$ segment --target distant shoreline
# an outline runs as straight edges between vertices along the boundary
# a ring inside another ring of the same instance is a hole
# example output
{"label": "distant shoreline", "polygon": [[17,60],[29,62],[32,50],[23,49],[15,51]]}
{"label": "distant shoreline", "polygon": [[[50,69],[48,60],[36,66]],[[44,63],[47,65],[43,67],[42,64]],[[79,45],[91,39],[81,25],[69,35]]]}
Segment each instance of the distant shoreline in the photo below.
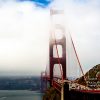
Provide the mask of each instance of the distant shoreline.
{"label": "distant shoreline", "polygon": [[31,76],[33,77],[27,77],[23,76],[25,77],[0,77],[0,90],[25,90],[36,91],[40,91],[41,86],[40,85],[40,80],[41,82],[40,77]]}

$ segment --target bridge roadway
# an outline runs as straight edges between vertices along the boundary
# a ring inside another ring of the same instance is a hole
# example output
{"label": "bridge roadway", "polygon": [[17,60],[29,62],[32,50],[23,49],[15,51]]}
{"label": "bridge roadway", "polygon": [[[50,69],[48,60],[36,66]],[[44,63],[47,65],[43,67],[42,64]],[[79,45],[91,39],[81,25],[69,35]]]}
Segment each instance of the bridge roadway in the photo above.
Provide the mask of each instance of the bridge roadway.
{"label": "bridge roadway", "polygon": [[[72,100],[100,100],[100,89],[92,89],[90,88],[79,84],[75,81],[71,81],[66,79],[67,80],[62,81],[61,78],[55,77],[54,77],[52,81],[52,87],[54,87],[58,92],[58,93],[62,95],[63,93],[63,96],[65,98],[60,100],[67,100],[65,99]],[[43,75],[43,77],[42,77],[45,83],[46,82],[47,85],[47,81],[48,82],[50,82],[50,77],[46,75],[47,76]],[[46,91],[48,87],[47,88],[48,84],[47,86],[46,84],[46,89],[43,91]],[[62,89],[63,91],[63,92],[62,94]],[[63,88],[62,87],[63,85]]]}
{"label": "bridge roadway", "polygon": [[[61,78],[59,78],[55,77],[52,82],[52,85],[57,91],[61,93],[62,84],[64,83],[65,85],[67,82],[69,90],[69,91],[74,90],[75,91],[84,92],[88,92],[91,93],[89,92],[94,93],[100,93],[100,89],[92,89],[86,86],[79,84],[74,81],[67,80],[67,79],[63,81],[62,82]],[[46,81],[50,81],[50,78],[48,77],[44,77],[48,80]]]}

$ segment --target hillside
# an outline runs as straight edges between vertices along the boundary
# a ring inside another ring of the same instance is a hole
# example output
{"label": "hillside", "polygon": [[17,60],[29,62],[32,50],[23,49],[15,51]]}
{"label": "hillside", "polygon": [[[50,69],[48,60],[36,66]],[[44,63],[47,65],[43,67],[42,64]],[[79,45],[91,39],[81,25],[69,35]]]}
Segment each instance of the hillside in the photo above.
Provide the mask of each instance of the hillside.
{"label": "hillside", "polygon": [[86,81],[85,81],[83,76],[76,80],[79,84],[86,85],[87,85],[92,88],[100,88],[100,64],[99,64],[95,66],[88,71],[85,75]]}

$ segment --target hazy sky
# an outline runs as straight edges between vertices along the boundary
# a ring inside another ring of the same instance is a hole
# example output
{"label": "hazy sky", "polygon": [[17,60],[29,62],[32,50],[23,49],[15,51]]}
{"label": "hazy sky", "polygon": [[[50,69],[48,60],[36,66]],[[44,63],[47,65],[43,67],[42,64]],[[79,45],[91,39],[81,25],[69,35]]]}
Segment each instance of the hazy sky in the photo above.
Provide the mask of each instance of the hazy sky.
{"label": "hazy sky", "polygon": [[[62,0],[0,0],[0,75],[40,75],[41,71],[45,70],[46,65],[47,61],[48,49],[48,42],[50,26],[50,17],[49,10],[52,5],[59,5]],[[67,27],[70,31],[72,35],[80,60],[81,63],[85,72],[89,69],[95,65],[100,63],[100,24],[100,0],[63,0],[65,8],[66,28],[67,30]]]}

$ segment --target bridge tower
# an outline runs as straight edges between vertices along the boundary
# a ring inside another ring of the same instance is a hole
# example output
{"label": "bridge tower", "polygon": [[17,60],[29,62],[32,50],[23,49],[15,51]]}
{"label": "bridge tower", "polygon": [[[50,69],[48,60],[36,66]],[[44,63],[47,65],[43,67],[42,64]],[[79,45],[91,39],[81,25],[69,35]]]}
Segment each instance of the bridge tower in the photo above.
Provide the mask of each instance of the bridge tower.
{"label": "bridge tower", "polygon": [[46,72],[41,72],[41,92],[45,92],[47,88],[47,81],[46,76]]}
{"label": "bridge tower", "polygon": [[[52,86],[52,82],[54,75],[54,71],[53,73],[54,67],[55,64],[60,65],[56,67],[60,67],[61,71],[62,71],[61,78],[63,78],[63,80],[66,79],[66,38],[64,32],[65,34],[65,30],[63,24],[59,23],[59,19],[56,21],[55,21],[57,18],[58,17],[61,15],[63,15],[63,11],[52,9],[50,10],[51,20],[51,30],[49,44],[49,59],[50,63],[49,65],[50,73],[49,71],[50,75],[50,86]],[[59,55],[59,49],[58,45],[59,46],[62,48],[60,52],[62,52],[61,58]],[[54,47],[56,47],[56,52],[57,56],[55,58],[54,55]],[[60,38],[59,36],[58,39],[56,35],[58,35],[58,37],[60,33]],[[55,18],[55,19],[52,18],[56,17]],[[55,31],[58,30],[60,31]]]}

